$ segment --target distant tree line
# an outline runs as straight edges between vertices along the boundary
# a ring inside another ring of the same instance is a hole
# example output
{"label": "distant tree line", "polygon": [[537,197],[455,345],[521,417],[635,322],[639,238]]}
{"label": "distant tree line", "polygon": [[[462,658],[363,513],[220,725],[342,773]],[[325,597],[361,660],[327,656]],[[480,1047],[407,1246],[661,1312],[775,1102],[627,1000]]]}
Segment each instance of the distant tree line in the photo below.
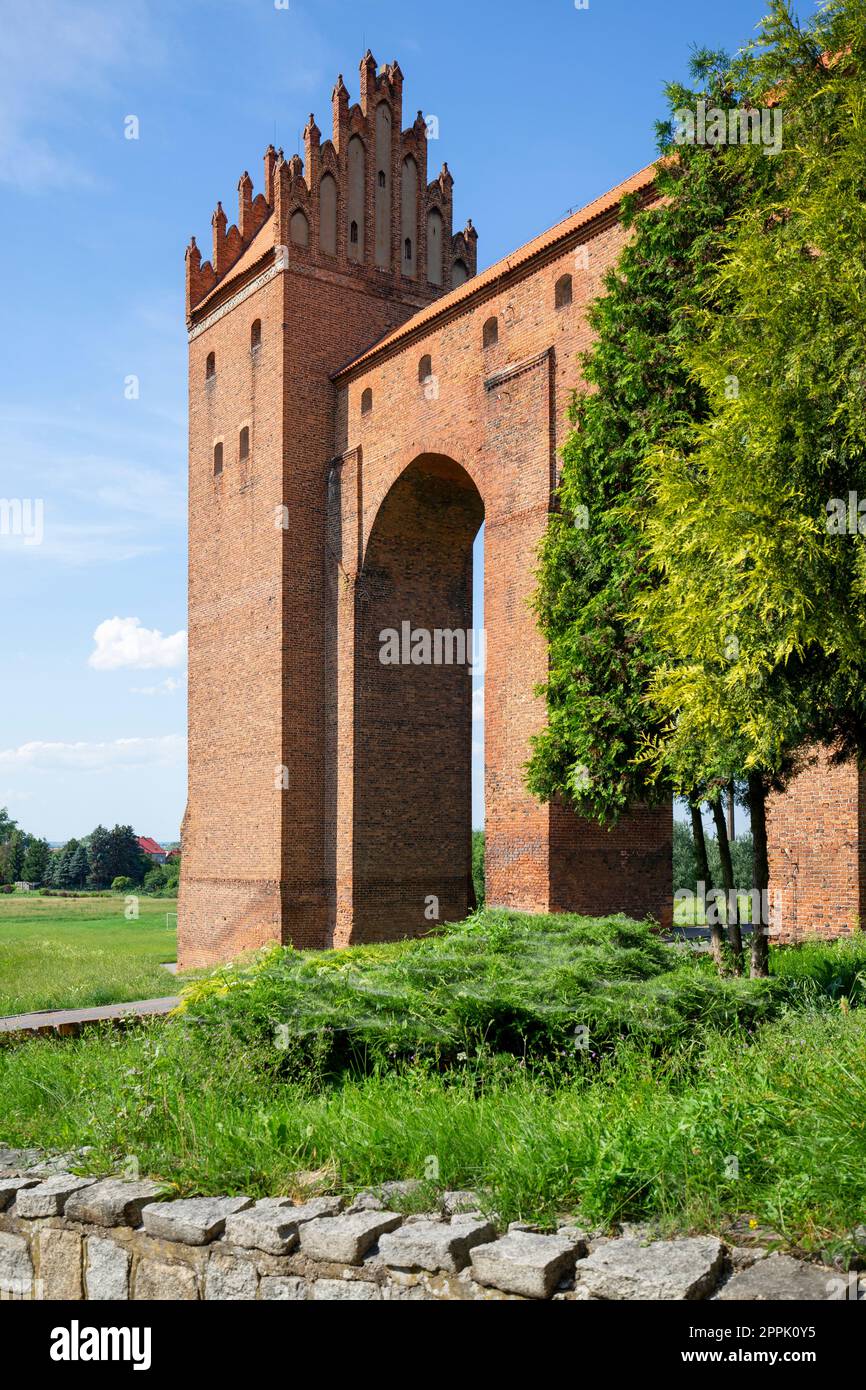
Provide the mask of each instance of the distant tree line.
{"label": "distant tree line", "polygon": [[53,852],[46,839],[33,836],[22,830],[4,808],[0,808],[0,885],[12,885],[21,881],[59,891],[102,890],[114,888],[121,892],[136,889],[152,893],[174,893],[177,889],[179,874],[179,860],[162,865],[154,863],[141,849],[131,826],[116,825],[110,830],[100,824],[83,839],[72,838],[60,849]]}
{"label": "distant tree line", "polygon": [[696,846],[692,828],[675,819],[673,841],[673,891],[690,890],[694,892],[701,881],[706,891],[722,886],[726,881],[726,869],[722,862],[726,848],[730,855],[732,885],[736,890],[750,891],[754,880],[753,856],[755,852],[751,833],[743,833],[733,840],[720,840],[710,834],[703,839],[707,859],[705,867]]}

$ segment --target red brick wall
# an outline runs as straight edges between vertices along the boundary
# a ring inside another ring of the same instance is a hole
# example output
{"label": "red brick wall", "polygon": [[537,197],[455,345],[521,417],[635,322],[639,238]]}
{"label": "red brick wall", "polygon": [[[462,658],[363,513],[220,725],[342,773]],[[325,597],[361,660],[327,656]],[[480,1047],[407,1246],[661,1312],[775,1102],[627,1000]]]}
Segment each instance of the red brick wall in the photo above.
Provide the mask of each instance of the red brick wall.
{"label": "red brick wall", "polygon": [[855,764],[832,765],[825,752],[816,752],[813,761],[796,777],[785,794],[770,797],[767,817],[770,881],[773,940],[792,942],[808,934],[832,938],[859,930],[863,924],[863,906],[866,883],[866,832],[862,775]]}
{"label": "red brick wall", "polygon": [[[345,223],[346,151],[350,133],[368,133],[377,100],[388,100],[400,131],[400,83],[370,71],[365,64],[366,111],[335,98],[335,141],[320,147],[314,131],[307,130],[308,186],[298,159],[276,164],[265,221],[252,222],[258,237],[248,266],[235,228],[217,233],[218,248],[233,247],[233,268],[201,304],[213,278],[209,266],[201,267],[190,290],[189,451],[190,765],[179,917],[180,959],[186,967],[223,959],[273,939],[323,946],[333,930],[335,896],[333,790],[328,741],[333,624],[328,624],[330,574],[326,562],[327,472],[333,453],[335,391],[329,375],[443,291],[373,267],[372,228],[363,265],[348,262]],[[326,169],[335,173],[340,187],[338,255],[329,257],[319,249],[317,180]],[[310,240],[306,249],[290,243],[290,216],[300,207],[310,219]],[[406,132],[405,148],[416,155],[424,179],[427,147],[417,132]],[[238,433],[246,423],[252,440],[249,460],[238,460]],[[224,473],[213,477],[213,444],[224,440]],[[262,347],[250,352],[250,326],[257,317],[262,322]],[[367,165],[367,220],[371,223],[375,168]],[[206,358],[216,355],[216,377],[205,383]],[[398,245],[399,201],[395,199],[394,242]],[[287,510],[287,529],[275,522],[281,507]],[[278,785],[282,767],[288,771],[288,786]],[[427,205],[421,189],[419,223]],[[431,196],[443,205],[439,183]]]}
{"label": "red brick wall", "polygon": [[[341,200],[337,257],[318,249],[318,178],[331,169],[345,198],[348,136],[374,127],[376,101],[389,100],[399,132],[402,76],[396,68],[378,76],[364,59],[360,107],[335,88],[333,143],[308,126],[305,160],[280,161],[266,179],[267,210],[254,201],[248,239],[219,220],[216,241],[223,277],[190,261],[190,776],[179,914],[181,964],[191,966],[227,958],[273,938],[313,947],[408,934],[429,928],[428,898],[440,898],[440,918],[463,916],[468,902],[470,806],[470,678],[465,667],[382,667],[377,634],[385,627],[469,628],[472,536],[485,518],[486,770],[489,899],[526,910],[629,911],[665,919],[670,909],[670,814],[637,812],[608,833],[531,799],[523,787],[523,766],[545,710],[533,689],[546,675],[546,649],[529,607],[538,545],[546,526],[570,394],[579,381],[578,355],[590,344],[585,311],[623,242],[614,207],[552,250],[466,299],[411,338],[341,377],[338,371],[443,292],[400,275],[399,168],[404,151],[414,152],[426,180],[426,143],[418,123],[394,143],[391,272],[373,265],[374,161],[366,167],[366,264],[349,264]],[[450,286],[451,178],[444,172],[419,198],[419,264],[423,271],[425,205],[438,205],[446,221],[445,286]],[[301,208],[309,219],[309,247],[290,244],[291,213]],[[564,272],[573,275],[574,303],[557,310],[553,287]],[[499,342],[483,348],[482,325],[493,314],[499,319]],[[246,423],[252,436],[249,460],[237,459],[238,431]],[[435,389],[419,383],[419,360],[430,354]],[[211,449],[224,439],[224,472],[214,479]],[[474,271],[474,233],[455,244]],[[262,320],[262,347],[250,353],[250,324]],[[207,353],[217,354],[216,380],[204,384]],[[372,390],[373,411],[361,414],[362,392]],[[274,524],[279,507],[287,508],[287,530]]]}
{"label": "red brick wall", "polygon": [[[201,964],[265,942],[279,932],[281,918],[280,879],[281,802],[274,775],[281,758],[281,579],[282,534],[273,522],[282,497],[282,313],[279,281],[272,281],[190,343],[189,592],[189,787],[183,835],[182,883],[179,910],[181,963]],[[238,433],[245,422],[250,425],[251,449],[247,462],[238,460]],[[262,320],[262,346],[254,355],[250,350],[250,327],[255,317]],[[224,464],[221,476],[213,477],[213,442],[224,440]],[[210,351],[216,354],[216,378],[205,386],[205,362]]]}
{"label": "red brick wall", "polygon": [[[527,272],[462,303],[459,312],[340,378],[336,449],[343,459],[334,479],[332,535],[340,538],[339,562],[348,577],[339,601],[340,686],[348,699],[342,717],[345,724],[358,716],[347,704],[357,658],[350,649],[351,615],[375,562],[375,533],[393,490],[421,458],[444,455],[470,476],[484,506],[487,663],[485,686],[485,769],[488,901],[524,910],[626,911],[669,923],[671,908],[671,810],[637,811],[611,830],[600,830],[561,808],[539,805],[524,789],[524,770],[531,735],[542,726],[544,707],[533,691],[546,673],[546,648],[530,608],[538,546],[544,531],[556,477],[557,451],[566,436],[569,395],[580,379],[578,356],[591,343],[584,313],[623,242],[622,229],[612,219],[587,241],[588,270],[578,240]],[[365,814],[362,787],[372,748],[367,738],[348,739],[339,744],[342,778],[337,819],[340,863],[352,866],[351,845],[364,838]],[[412,835],[395,841],[389,871],[392,892],[415,904],[411,931],[425,929],[416,888],[429,862],[429,827],[424,844]],[[418,772],[415,751],[387,743],[388,775],[394,787],[403,787],[403,814],[410,825],[422,811],[412,800]],[[423,814],[437,817],[434,837],[445,838],[447,817],[454,812],[450,782],[444,777],[440,787],[446,798],[423,797]],[[344,941],[369,930],[351,910],[360,886],[345,879],[341,893]],[[417,526],[413,542],[433,557],[439,554],[441,527]],[[554,306],[554,286],[565,272],[573,275],[573,303],[558,311]],[[418,388],[419,362],[429,355],[438,390],[432,398]],[[485,350],[482,325],[492,316],[499,318],[499,343]],[[410,531],[402,558],[402,584],[415,569]],[[372,391],[373,412],[362,414],[361,398]],[[410,602],[393,616],[414,617]]]}

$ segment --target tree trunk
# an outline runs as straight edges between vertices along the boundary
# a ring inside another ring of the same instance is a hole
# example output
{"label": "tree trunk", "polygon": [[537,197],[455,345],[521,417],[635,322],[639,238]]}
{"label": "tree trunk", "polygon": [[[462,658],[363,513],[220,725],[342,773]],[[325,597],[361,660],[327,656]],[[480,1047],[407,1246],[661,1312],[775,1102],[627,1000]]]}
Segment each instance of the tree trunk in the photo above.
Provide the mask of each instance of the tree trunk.
{"label": "tree trunk", "polygon": [[[693,840],[695,845],[698,880],[704,883],[705,891],[709,892],[713,887],[709,865],[702,817],[700,799],[689,799]],[[717,967],[721,970],[723,963],[723,949],[724,937],[720,924],[711,924],[711,951]]]}
{"label": "tree trunk", "polygon": [[766,817],[766,788],[761,774],[751,773],[748,779],[749,806],[754,846],[754,887],[761,903],[760,922],[753,925],[751,953],[751,977],[763,978],[769,975],[769,874]]}
{"label": "tree trunk", "polygon": [[711,805],[717,833],[724,889],[726,895],[728,935],[732,951],[734,973],[740,976],[743,972],[743,950],[739,919],[739,910],[738,897],[735,889],[733,869],[724,810],[720,796]]}

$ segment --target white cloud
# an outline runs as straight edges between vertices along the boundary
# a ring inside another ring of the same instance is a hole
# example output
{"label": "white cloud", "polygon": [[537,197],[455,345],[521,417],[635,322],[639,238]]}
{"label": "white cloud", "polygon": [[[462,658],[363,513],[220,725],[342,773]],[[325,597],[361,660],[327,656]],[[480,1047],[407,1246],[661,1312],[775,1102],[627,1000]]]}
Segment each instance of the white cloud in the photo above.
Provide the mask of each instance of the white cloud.
{"label": "white cloud", "polygon": [[165,637],[159,630],[143,628],[138,617],[121,618],[114,617],[99,624],[93,634],[95,648],[88,659],[88,664],[96,670],[114,670],[123,668],[148,669],[178,667],[185,663],[187,635],[184,630]]}
{"label": "white cloud", "polygon": [[0,767],[54,772],[70,769],[80,771],[99,772],[116,769],[159,766],[164,767],[182,764],[186,756],[186,738],[182,735],[118,739],[107,742],[62,742],[34,741],[9,749],[0,749]]}
{"label": "white cloud", "polygon": [[132,687],[130,693],[146,696],[170,695],[183,688],[184,681],[173,677],[168,677],[157,685],[142,687]]}

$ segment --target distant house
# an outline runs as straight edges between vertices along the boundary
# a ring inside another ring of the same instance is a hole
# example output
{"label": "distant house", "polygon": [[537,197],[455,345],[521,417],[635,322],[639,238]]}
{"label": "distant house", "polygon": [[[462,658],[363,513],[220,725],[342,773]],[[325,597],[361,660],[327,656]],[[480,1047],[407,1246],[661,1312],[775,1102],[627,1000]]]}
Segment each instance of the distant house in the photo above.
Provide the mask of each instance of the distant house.
{"label": "distant house", "polygon": [[181,851],[178,849],[173,849],[167,853],[166,862],[175,862],[181,860]]}
{"label": "distant house", "polygon": [[137,843],[140,849],[156,864],[165,864],[167,857],[166,852],[156,841],[149,837],[137,837]]}

